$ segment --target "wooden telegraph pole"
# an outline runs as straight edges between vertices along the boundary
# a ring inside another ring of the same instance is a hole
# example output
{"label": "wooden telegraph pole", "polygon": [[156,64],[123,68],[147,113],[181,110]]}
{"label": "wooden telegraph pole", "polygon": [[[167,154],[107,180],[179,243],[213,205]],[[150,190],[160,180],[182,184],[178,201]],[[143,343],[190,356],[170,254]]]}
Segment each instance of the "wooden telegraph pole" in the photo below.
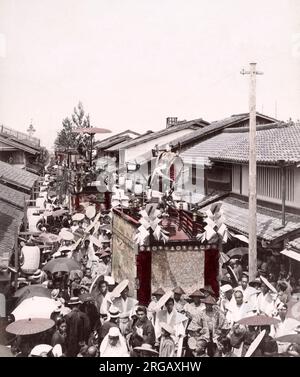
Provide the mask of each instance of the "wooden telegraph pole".
{"label": "wooden telegraph pole", "polygon": [[241,70],[241,74],[250,74],[249,102],[249,113],[250,117],[249,136],[249,252],[248,256],[249,272],[249,280],[254,280],[257,274],[257,228],[256,189],[256,75],[262,73],[256,71],[256,63],[250,63],[250,71]]}

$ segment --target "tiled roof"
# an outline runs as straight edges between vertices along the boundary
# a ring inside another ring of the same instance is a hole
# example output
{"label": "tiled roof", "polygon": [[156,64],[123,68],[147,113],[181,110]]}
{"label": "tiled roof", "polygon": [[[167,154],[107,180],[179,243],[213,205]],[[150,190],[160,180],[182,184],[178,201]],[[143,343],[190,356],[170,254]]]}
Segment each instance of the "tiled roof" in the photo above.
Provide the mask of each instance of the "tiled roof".
{"label": "tiled roof", "polygon": [[[234,129],[228,129],[199,143],[180,154],[185,163],[203,165],[208,164],[210,159],[231,162],[248,162],[249,158],[249,128],[238,128]],[[268,125],[261,125],[257,127],[257,163],[275,163],[279,160],[283,160],[292,163],[300,161],[300,125],[291,125],[279,123],[275,123]]]}
{"label": "tiled roof", "polygon": [[0,183],[0,200],[1,200],[10,204],[14,206],[16,206],[20,208],[24,208],[24,201],[28,199],[29,199],[29,195],[19,191],[13,189],[7,186]]}
{"label": "tiled roof", "polygon": [[181,153],[180,152],[180,157],[183,159],[184,163],[191,164],[203,165],[209,163],[209,158],[218,157],[222,148],[232,143],[233,139],[233,135],[228,133],[223,132],[203,141]]}
{"label": "tiled roof", "polygon": [[[263,129],[256,132],[257,160],[258,163],[274,163],[280,160],[293,163],[300,161],[300,124],[295,125],[286,125],[283,127],[276,127],[269,129]],[[213,159],[236,162],[248,162],[249,158],[249,132],[245,133],[231,133],[232,140],[227,145],[223,147],[218,156],[212,154]]]}
{"label": "tiled roof", "polygon": [[[205,137],[220,131],[229,127],[233,127],[239,123],[245,121],[249,119],[249,113],[244,113],[242,114],[236,114],[218,121],[213,122],[209,125],[203,128],[193,132],[180,138],[173,140],[172,143],[174,145],[180,143],[182,146],[195,141],[200,140]],[[274,119],[264,115],[257,112],[257,118],[270,122],[277,121]]]}
{"label": "tiled roof", "polygon": [[0,161],[0,179],[7,180],[14,183],[17,186],[26,187],[24,188],[30,189],[32,188],[35,182],[39,177],[39,176],[22,169],[13,166],[7,163]]}
{"label": "tiled roof", "polygon": [[133,139],[134,138],[128,134],[132,134],[136,137],[140,136],[140,134],[134,131],[129,130],[125,130],[117,134],[106,138],[95,143],[95,147],[98,149],[105,149],[113,146],[119,143]]}
{"label": "tiled roof", "polygon": [[[257,237],[266,241],[273,241],[278,240],[286,236],[292,232],[299,231],[300,235],[300,216],[290,214],[286,214],[286,224],[284,228],[278,229],[281,224],[281,212],[258,206],[257,209]],[[225,224],[231,229],[237,232],[248,236],[249,222],[249,216],[248,203],[239,199],[228,197],[220,201],[225,219]],[[211,206],[202,207],[202,211],[208,210]]]}
{"label": "tiled roof", "polygon": [[21,211],[10,205],[0,200],[0,261],[3,263],[7,263],[10,256],[15,243],[15,238],[22,221],[24,215],[23,211]]}
{"label": "tiled roof", "polygon": [[113,151],[117,150],[121,148],[129,148],[142,143],[159,138],[163,136],[178,132],[182,130],[190,128],[192,129],[196,129],[205,127],[206,129],[208,123],[200,118],[190,121],[186,121],[178,122],[177,124],[156,132],[148,133],[127,142],[125,142],[120,145],[115,146],[107,149],[107,151]]}
{"label": "tiled roof", "polygon": [[129,136],[127,135],[124,135],[120,136],[116,136],[116,137],[109,140],[103,141],[98,142],[95,147],[97,149],[104,149],[109,148],[116,145],[126,141],[132,140],[133,139]]}

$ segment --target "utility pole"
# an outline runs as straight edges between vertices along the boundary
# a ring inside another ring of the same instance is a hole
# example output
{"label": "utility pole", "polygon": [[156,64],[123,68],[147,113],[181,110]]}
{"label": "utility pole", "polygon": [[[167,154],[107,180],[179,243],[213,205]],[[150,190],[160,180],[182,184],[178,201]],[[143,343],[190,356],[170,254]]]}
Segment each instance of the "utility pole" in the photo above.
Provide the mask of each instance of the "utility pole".
{"label": "utility pole", "polygon": [[262,73],[256,71],[256,63],[250,63],[250,71],[241,70],[241,74],[250,74],[249,101],[249,113],[250,117],[249,134],[249,255],[248,253],[249,277],[250,281],[255,279],[257,272],[257,228],[256,189],[256,75]]}

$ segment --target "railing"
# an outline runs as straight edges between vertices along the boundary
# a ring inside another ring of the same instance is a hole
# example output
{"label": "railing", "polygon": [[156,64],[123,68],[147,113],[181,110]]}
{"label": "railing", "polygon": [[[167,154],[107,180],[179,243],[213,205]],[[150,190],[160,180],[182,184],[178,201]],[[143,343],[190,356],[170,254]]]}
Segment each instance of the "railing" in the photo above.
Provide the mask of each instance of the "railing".
{"label": "railing", "polygon": [[5,135],[10,136],[16,139],[21,141],[25,141],[35,146],[40,146],[40,139],[27,135],[26,134],[6,127],[2,125],[0,125],[0,133]]}
{"label": "railing", "polygon": [[197,218],[197,222],[193,220],[190,213],[184,210],[179,210],[171,207],[170,212],[170,217],[174,219],[175,218],[176,218],[176,222],[178,226],[178,230],[182,229],[186,234],[188,234],[191,239],[195,238],[198,233],[203,232],[203,227],[201,219]]}

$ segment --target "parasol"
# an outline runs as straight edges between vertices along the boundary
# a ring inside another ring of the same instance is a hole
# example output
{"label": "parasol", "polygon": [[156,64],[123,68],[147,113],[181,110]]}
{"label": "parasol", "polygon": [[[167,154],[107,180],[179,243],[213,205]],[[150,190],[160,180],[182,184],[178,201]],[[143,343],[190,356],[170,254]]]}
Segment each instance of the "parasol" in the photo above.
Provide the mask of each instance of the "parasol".
{"label": "parasol", "polygon": [[234,271],[231,266],[227,265],[226,268],[230,276],[233,287],[237,287],[239,285],[237,276],[236,275]]}
{"label": "parasol", "polygon": [[260,344],[265,335],[266,330],[261,331],[258,335],[250,345],[244,357],[249,357],[253,354]]}
{"label": "parasol", "polygon": [[154,311],[158,311],[161,310],[161,309],[172,296],[173,298],[173,291],[169,290],[159,299],[155,305]]}
{"label": "parasol", "polygon": [[275,318],[264,315],[256,315],[248,317],[242,319],[236,322],[242,325],[255,326],[259,326],[274,325],[279,323],[281,321],[280,320]]}
{"label": "parasol", "polygon": [[58,235],[51,233],[41,233],[36,239],[37,241],[52,244],[60,241],[60,237]]}
{"label": "parasol", "polygon": [[42,332],[47,330],[53,327],[54,325],[55,324],[53,320],[49,319],[41,318],[30,318],[28,319],[22,320],[18,320],[10,324],[6,327],[6,331],[13,334],[18,335],[30,335]]}
{"label": "parasol", "polygon": [[248,254],[248,247],[236,247],[238,248],[234,248],[229,251],[226,255],[231,258],[234,256],[243,256]]}
{"label": "parasol", "polygon": [[286,334],[288,335],[284,335],[277,338],[275,340],[279,342],[283,342],[296,344],[300,344],[300,334]]}
{"label": "parasol", "polygon": [[56,272],[61,271],[69,272],[73,270],[80,270],[80,266],[77,262],[70,258],[68,258],[62,257],[64,258],[59,258],[50,260],[43,268],[43,269],[52,273]]}
{"label": "parasol", "polygon": [[261,281],[274,293],[278,293],[276,289],[265,277],[261,276],[260,277]]}
{"label": "parasol", "polygon": [[82,128],[78,128],[73,130],[74,134],[75,133],[83,134],[86,133],[90,135],[90,166],[92,166],[92,158],[93,142],[93,138],[95,134],[110,133],[113,131],[104,128],[92,127],[84,127]]}
{"label": "parasol", "polygon": [[43,297],[38,297],[37,296],[28,298],[23,301],[14,309],[12,313],[16,320],[26,319],[31,318],[50,318],[51,313],[57,308],[57,302],[51,298]]}
{"label": "parasol", "polygon": [[115,287],[111,293],[111,296],[116,297],[114,298],[119,297],[120,297],[121,294],[128,285],[129,284],[129,280],[127,279],[125,279],[122,281]]}
{"label": "parasol", "polygon": [[33,284],[35,285],[31,285],[23,287],[19,289],[15,292],[14,297],[18,298],[19,299],[19,303],[28,298],[36,296],[37,297],[44,297],[51,298],[51,294],[50,290],[45,287],[44,285],[40,284]]}

